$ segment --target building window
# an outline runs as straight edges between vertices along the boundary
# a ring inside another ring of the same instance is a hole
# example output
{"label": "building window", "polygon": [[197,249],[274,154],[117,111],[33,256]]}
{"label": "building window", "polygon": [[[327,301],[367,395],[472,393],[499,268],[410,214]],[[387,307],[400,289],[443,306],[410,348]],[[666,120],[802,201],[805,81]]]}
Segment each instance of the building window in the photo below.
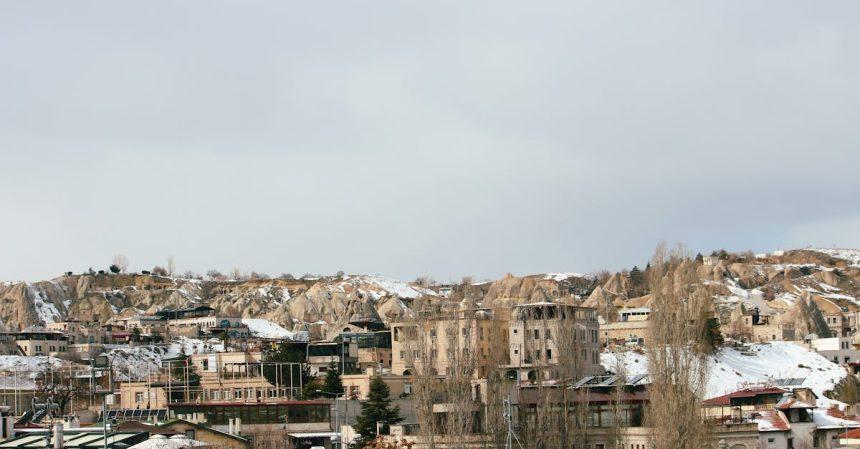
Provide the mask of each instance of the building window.
{"label": "building window", "polygon": [[193,429],[189,429],[185,431],[185,436],[190,439],[195,439],[195,430]]}
{"label": "building window", "polygon": [[552,351],[551,349],[547,349],[546,352],[548,361],[552,359]]}
{"label": "building window", "polygon": [[551,329],[546,329],[545,332],[545,337],[546,339],[550,339],[552,338]]}
{"label": "building window", "polygon": [[143,401],[143,392],[136,392],[135,395],[135,403],[142,403]]}
{"label": "building window", "polygon": [[540,338],[539,329],[534,329],[534,339],[538,339]]}

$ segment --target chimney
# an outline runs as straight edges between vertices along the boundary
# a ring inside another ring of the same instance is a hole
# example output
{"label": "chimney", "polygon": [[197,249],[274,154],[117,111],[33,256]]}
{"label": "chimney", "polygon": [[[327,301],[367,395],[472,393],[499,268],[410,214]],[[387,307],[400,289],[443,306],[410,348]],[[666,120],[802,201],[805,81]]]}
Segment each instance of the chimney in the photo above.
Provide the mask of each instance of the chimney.
{"label": "chimney", "polygon": [[53,429],[53,449],[63,449],[64,445],[64,427],[62,423],[57,423],[59,424],[54,424]]}
{"label": "chimney", "polygon": [[14,436],[14,431],[15,415],[3,415],[1,419],[2,419],[2,430],[0,430],[0,436],[4,439],[10,439]]}

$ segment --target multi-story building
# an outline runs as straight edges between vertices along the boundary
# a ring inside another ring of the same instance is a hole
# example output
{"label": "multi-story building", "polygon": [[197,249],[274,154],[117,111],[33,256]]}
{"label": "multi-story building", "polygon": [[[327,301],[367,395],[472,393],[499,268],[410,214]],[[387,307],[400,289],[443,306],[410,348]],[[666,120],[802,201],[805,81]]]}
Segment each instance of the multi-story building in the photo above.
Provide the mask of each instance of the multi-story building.
{"label": "multi-story building", "polygon": [[50,355],[67,351],[69,343],[68,338],[61,332],[48,330],[43,327],[34,325],[26,328],[17,334],[16,338],[16,344],[23,355],[31,356]]}
{"label": "multi-story building", "polygon": [[80,321],[71,320],[69,321],[55,322],[46,324],[45,328],[50,331],[63,333],[67,338],[69,344],[83,343],[85,339],[84,337],[83,339],[85,326]]}
{"label": "multi-story building", "polygon": [[760,386],[741,390],[703,401],[703,414],[710,422],[726,425],[756,423],[758,432],[756,445],[745,444],[743,447],[750,449],[754,447],[766,449],[799,448],[803,447],[827,449],[834,449],[840,447],[838,438],[845,430],[860,427],[860,422],[845,415],[837,409],[824,409],[816,407],[817,396],[807,388],[797,388],[790,390],[766,386]]}
{"label": "multi-story building", "polygon": [[344,332],[334,338],[335,342],[342,342],[346,345],[355,345],[357,358],[356,367],[358,371],[365,372],[369,367],[379,372],[391,370],[392,355],[391,333],[387,330],[378,331]]}
{"label": "multi-story building", "polygon": [[812,295],[812,299],[821,312],[828,327],[831,331],[830,337],[842,337],[852,335],[856,330],[857,313],[860,312],[860,306],[857,306],[853,301],[841,298]]}
{"label": "multi-story building", "polygon": [[829,360],[836,364],[855,365],[860,361],[860,351],[854,345],[854,337],[832,337],[830,338],[822,338],[807,340],[808,347]]}
{"label": "multi-story building", "polygon": [[508,364],[508,350],[507,352],[509,312],[503,309],[475,308],[430,313],[425,311],[416,320],[405,323],[395,323],[391,325],[391,339],[392,353],[391,372],[396,375],[410,375],[415,368],[434,375],[445,376],[455,365],[468,366],[476,378],[485,378],[488,372],[498,366]]}
{"label": "multi-story building", "polygon": [[561,303],[541,302],[529,304],[519,305],[514,308],[509,331],[510,364],[508,366],[509,376],[522,381],[533,381],[563,378],[578,378],[582,376],[598,375],[603,372],[599,358],[600,346],[598,318],[595,309],[575,306]]}
{"label": "multi-story building", "polygon": [[231,337],[247,338],[250,334],[249,330],[240,317],[217,316],[214,309],[208,306],[198,306],[192,308],[163,310],[150,315],[140,315],[120,320],[124,327],[130,331],[139,328],[142,334],[179,335],[191,337],[208,336],[216,336],[226,333]]}
{"label": "multi-story building", "polygon": [[356,372],[358,364],[358,341],[337,341],[335,342],[313,342],[306,345],[307,362],[310,373],[313,376],[323,375],[328,371],[330,367],[334,367],[342,373],[352,373]]}
{"label": "multi-story building", "polygon": [[264,362],[260,352],[221,352],[178,357],[164,361],[161,369],[148,372],[120,372],[127,380],[119,382],[119,405],[125,409],[156,409],[165,407],[171,403],[205,402],[209,401],[228,402],[251,402],[293,399],[297,398],[302,386],[300,363]]}

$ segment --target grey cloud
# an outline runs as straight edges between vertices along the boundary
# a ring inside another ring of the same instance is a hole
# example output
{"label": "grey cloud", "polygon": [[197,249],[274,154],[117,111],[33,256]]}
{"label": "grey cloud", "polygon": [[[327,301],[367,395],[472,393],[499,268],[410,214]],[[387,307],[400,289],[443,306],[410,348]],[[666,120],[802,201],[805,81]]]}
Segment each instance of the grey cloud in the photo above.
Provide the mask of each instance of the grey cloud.
{"label": "grey cloud", "polygon": [[798,2],[543,2],[538,6],[512,2],[417,2],[310,4],[262,1],[240,3],[191,1],[120,4],[109,2],[10,2],[0,5],[0,211],[0,278],[41,278],[108,262],[114,253],[123,252],[141,269],[175,256],[181,269],[242,268],[271,272],[369,272],[407,278],[426,272],[440,279],[560,270],[587,270],[644,263],[657,240],[684,241],[695,249],[766,249],[807,244],[860,246],[856,233],[858,148],[860,34],[852,20],[860,11],[853,1],[814,7]]}

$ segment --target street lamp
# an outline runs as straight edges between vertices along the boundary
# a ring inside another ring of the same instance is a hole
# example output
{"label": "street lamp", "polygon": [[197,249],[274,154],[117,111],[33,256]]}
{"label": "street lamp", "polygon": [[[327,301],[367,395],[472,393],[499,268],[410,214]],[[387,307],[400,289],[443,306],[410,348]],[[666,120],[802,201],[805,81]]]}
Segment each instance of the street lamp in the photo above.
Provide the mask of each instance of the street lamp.
{"label": "street lamp", "polygon": [[[330,395],[333,397],[334,403],[335,425],[335,431],[336,435],[332,437],[332,441],[340,448],[342,441],[342,434],[340,430],[339,419],[338,407],[337,398],[343,393],[338,393],[320,390],[318,389],[314,391],[319,394]],[[346,424],[348,419],[347,414],[345,409],[344,418]],[[347,402],[345,408],[348,408],[348,402]]]}

